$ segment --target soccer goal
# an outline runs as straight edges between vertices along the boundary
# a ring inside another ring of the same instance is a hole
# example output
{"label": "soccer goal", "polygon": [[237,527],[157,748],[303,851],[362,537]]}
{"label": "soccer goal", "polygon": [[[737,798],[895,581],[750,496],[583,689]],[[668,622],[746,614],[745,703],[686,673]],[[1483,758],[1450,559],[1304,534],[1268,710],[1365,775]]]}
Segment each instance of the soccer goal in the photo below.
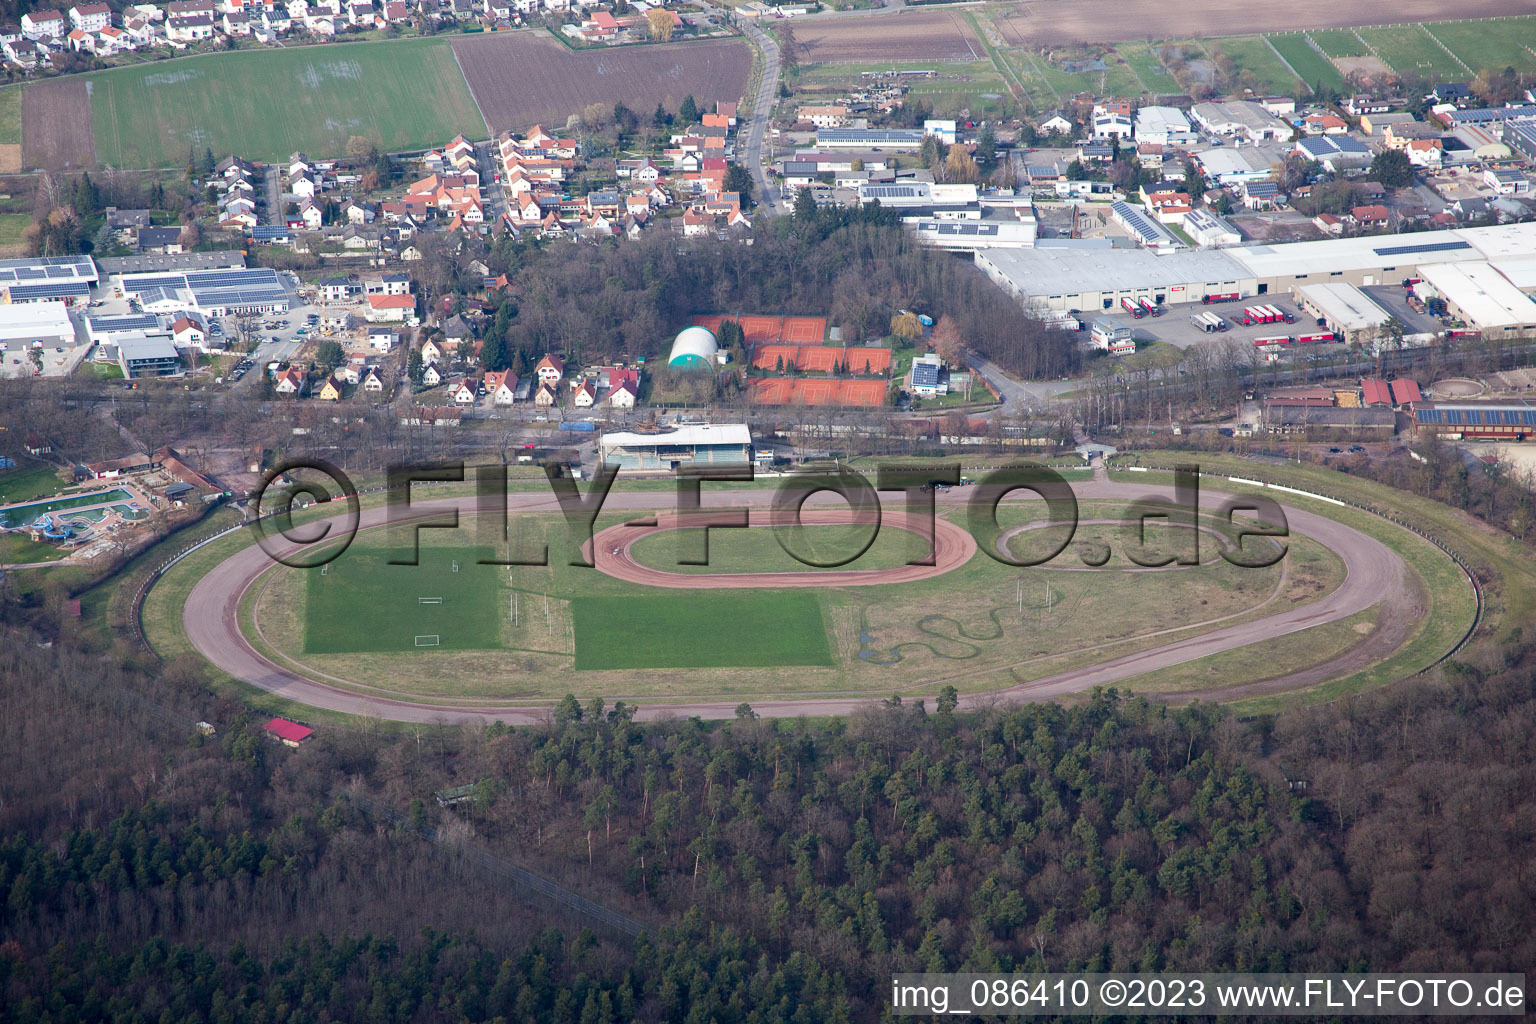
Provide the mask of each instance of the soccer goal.
{"label": "soccer goal", "polygon": [[434,634],[432,635],[418,635],[414,637],[415,646],[419,648],[424,647],[435,647],[440,645],[440,635]]}
{"label": "soccer goal", "polygon": [[321,575],[323,576],[328,575],[330,565],[327,563],[321,567]]}
{"label": "soccer goal", "polygon": [[451,571],[454,573],[458,573],[460,570],[460,566],[457,560],[452,560],[452,567]]}
{"label": "soccer goal", "polygon": [[443,602],[443,597],[419,597],[419,605],[441,605]]}

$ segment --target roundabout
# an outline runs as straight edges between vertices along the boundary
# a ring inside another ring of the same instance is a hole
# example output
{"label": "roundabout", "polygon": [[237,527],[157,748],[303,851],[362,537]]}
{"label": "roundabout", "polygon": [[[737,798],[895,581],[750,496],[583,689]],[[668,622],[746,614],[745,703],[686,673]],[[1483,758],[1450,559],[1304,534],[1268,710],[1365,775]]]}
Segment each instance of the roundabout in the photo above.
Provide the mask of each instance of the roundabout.
{"label": "roundabout", "polygon": [[[1115,683],[1148,693],[1138,682],[1258,653],[1316,629],[1301,655],[1265,659],[1216,685],[1177,685],[1151,695],[1177,700],[1230,698],[1300,689],[1381,662],[1416,634],[1427,613],[1424,586],[1396,550],[1369,533],[1289,500],[1281,504],[1292,534],[1292,551],[1276,568],[1239,574],[1209,556],[1219,543],[1202,542],[1202,564],[1173,572],[1131,568],[1087,569],[1070,548],[1045,568],[1058,583],[994,561],[963,526],[962,494],[939,494],[935,564],[765,572],[677,572],[634,557],[677,525],[670,492],[614,492],[596,529],[587,550],[597,570],[511,569],[492,581],[502,608],[525,609],[518,627],[564,638],[534,644],[502,622],[499,641],[460,651],[321,650],[313,646],[315,623],[304,618],[322,578],[275,566],[254,544],[223,554],[192,585],[178,613],[186,644],[222,672],[243,683],[308,706],[404,721],[542,721],[559,693],[593,694],[640,704],[640,717],[730,717],[744,698],[762,715],[842,714],[889,693],[930,696],[945,684],[961,690],[961,707],[978,707],[996,699],[1045,700]],[[647,663],[637,621],[663,637],[697,629],[701,649],[751,648],[754,638],[773,638],[771,653],[727,662]],[[1145,497],[1170,497],[1171,487],[1109,481],[1102,472],[1072,489],[1091,513],[1081,520],[1085,535],[1119,521],[1098,511]],[[554,501],[544,495],[512,494],[514,516],[553,518]],[[829,529],[850,520],[845,505],[807,506],[806,523]],[[718,504],[764,508],[772,492],[744,489],[711,494]],[[632,670],[582,652],[601,643],[638,650]],[[1209,516],[1228,494],[1202,488],[1202,531],[1221,537]],[[422,514],[452,507],[474,528],[472,497],[422,505]],[[909,534],[923,530],[902,511],[887,509],[881,524]],[[384,507],[363,509],[362,537],[387,525]],[[992,541],[1004,549],[1031,526],[1013,523]],[[824,635],[825,655],[811,649],[804,622]],[[673,600],[687,613],[674,622],[665,613]],[[712,531],[713,538],[758,532],[754,529]],[[648,511],[660,517],[653,525],[631,521]],[[1027,511],[1026,499],[1005,501],[1005,507]]]}

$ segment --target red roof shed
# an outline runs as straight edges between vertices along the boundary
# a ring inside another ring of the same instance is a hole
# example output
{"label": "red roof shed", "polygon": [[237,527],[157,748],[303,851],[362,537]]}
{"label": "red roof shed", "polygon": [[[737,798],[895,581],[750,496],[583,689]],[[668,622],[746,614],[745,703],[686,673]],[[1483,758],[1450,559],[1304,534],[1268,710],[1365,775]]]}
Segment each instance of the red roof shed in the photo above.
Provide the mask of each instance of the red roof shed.
{"label": "red roof shed", "polygon": [[1392,405],[1392,397],[1386,381],[1376,378],[1371,378],[1363,380],[1363,402],[1366,407],[1381,405]]}
{"label": "red roof shed", "polygon": [[1393,380],[1390,384],[1390,389],[1394,405],[1403,405],[1423,401],[1423,397],[1419,387],[1414,380],[1404,378]]}
{"label": "red roof shed", "polygon": [[311,737],[314,731],[310,728],[282,718],[275,717],[265,724],[264,729],[279,739],[286,745],[296,747]]}

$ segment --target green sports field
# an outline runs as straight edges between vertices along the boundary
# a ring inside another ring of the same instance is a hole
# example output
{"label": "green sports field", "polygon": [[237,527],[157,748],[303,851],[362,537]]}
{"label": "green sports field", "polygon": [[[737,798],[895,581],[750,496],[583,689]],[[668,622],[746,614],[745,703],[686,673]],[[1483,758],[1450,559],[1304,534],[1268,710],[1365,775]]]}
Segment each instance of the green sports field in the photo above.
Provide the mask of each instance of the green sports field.
{"label": "green sports field", "polygon": [[1346,28],[1332,29],[1310,30],[1305,34],[1329,57],[1337,58],[1363,56],[1370,53],[1353,30]]}
{"label": "green sports field", "polygon": [[1315,89],[1320,86],[1343,90],[1345,82],[1336,67],[1310,44],[1304,34],[1271,35],[1265,38],[1298,74],[1308,86]]}
{"label": "green sports field", "polygon": [[504,569],[475,563],[490,556],[490,548],[421,546],[418,565],[392,565],[389,560],[409,558],[409,549],[372,541],[359,541],[324,569],[303,570],[306,606],[304,644],[306,652],[327,654],[360,652],[491,649],[499,646],[503,607],[507,605]]}
{"label": "green sports field", "polygon": [[441,145],[459,131],[482,138],[487,131],[445,36],[341,45],[270,48],[205,55],[110,70],[84,76],[90,88],[95,155],[99,163],[128,167],[175,167],[185,164],[189,147],[261,160],[283,159],[295,150],[340,156],[350,136],[362,136],[390,151]]}
{"label": "green sports field", "polygon": [[1457,80],[1467,77],[1467,71],[1432,38],[1427,29],[1422,26],[1405,26],[1400,28],[1359,30],[1359,36],[1376,49],[1378,55],[1399,73],[1416,72],[1432,80]]}
{"label": "green sports field", "polygon": [[582,670],[657,668],[709,668],[779,666],[831,666],[833,662],[820,598],[817,594],[800,591],[674,592],[623,597],[580,597],[570,601],[577,639],[574,668]]}
{"label": "green sports field", "polygon": [[1476,21],[1436,23],[1424,27],[1473,70],[1501,71],[1509,65],[1520,71],[1529,71],[1536,67],[1536,56],[1529,47],[1536,45],[1536,18],[1507,18]]}

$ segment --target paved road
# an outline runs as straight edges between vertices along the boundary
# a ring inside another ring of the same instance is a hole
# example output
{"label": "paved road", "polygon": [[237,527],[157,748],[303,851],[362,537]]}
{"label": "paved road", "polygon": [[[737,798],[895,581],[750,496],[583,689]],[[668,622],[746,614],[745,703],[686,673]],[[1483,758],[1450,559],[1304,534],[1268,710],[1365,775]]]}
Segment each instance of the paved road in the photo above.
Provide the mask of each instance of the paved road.
{"label": "paved road", "polygon": [[771,194],[763,159],[766,136],[777,100],[780,74],[779,49],[777,43],[751,19],[735,17],[730,10],[713,7],[705,0],[690,0],[708,16],[718,18],[722,24],[733,23],[751,40],[763,60],[757,95],[749,111],[738,111],[738,122],[747,121],[744,139],[739,136],[738,161],[749,169],[754,179],[758,203],[754,212],[759,216],[770,217],[789,210]]}
{"label": "paved road", "polygon": [[1007,415],[1014,415],[1029,410],[1043,409],[1058,395],[1084,386],[1085,381],[1042,381],[1024,382],[1010,376],[999,366],[982,356],[972,353],[967,356],[967,361],[973,370],[979,373],[996,388],[1003,398],[1003,405],[999,411]]}
{"label": "paved road", "polygon": [[[1382,542],[1324,516],[1287,506],[1283,508],[1292,529],[1325,545],[1343,559],[1347,572],[1343,584],[1320,600],[1082,669],[1053,675],[1000,691],[967,695],[961,701],[962,708],[981,708],[998,699],[1037,700],[1071,694],[1343,619],[1381,603],[1383,626],[1363,642],[1352,663],[1349,652],[1318,668],[1258,682],[1240,681],[1246,692],[1276,692],[1348,672],[1385,654],[1405,637],[1422,611],[1416,600],[1414,579],[1400,558]],[[391,698],[385,691],[372,695],[310,679],[261,655],[239,630],[238,610],[242,597],[272,563],[254,544],[216,566],[193,587],[184,608],[183,623],[192,646],[219,669],[256,687],[311,706],[402,721],[539,723],[547,717],[547,709],[494,705],[434,705]],[[870,703],[869,697],[754,701],[757,713],[772,717],[849,713]],[[643,704],[637,717],[648,719],[675,715],[732,718],[738,701],[702,698]],[[1171,497],[1171,487],[1109,482],[1100,468],[1094,480],[1073,485],[1079,500],[1125,500],[1155,495]],[[667,509],[674,497],[662,491],[610,495],[608,508]],[[744,490],[719,493],[716,504],[767,507],[772,491]],[[510,494],[509,508],[553,510],[553,498],[537,494]],[[473,514],[473,497],[422,505],[422,513],[457,505],[462,515]],[[387,509],[380,507],[362,510],[362,528],[383,526]],[[971,669],[929,679],[935,690],[945,682],[964,682]],[[1216,507],[1228,495],[1202,488],[1201,507]],[[962,500],[961,493],[939,495],[946,504]],[[1180,700],[1209,696],[1210,692],[1180,693]]]}

